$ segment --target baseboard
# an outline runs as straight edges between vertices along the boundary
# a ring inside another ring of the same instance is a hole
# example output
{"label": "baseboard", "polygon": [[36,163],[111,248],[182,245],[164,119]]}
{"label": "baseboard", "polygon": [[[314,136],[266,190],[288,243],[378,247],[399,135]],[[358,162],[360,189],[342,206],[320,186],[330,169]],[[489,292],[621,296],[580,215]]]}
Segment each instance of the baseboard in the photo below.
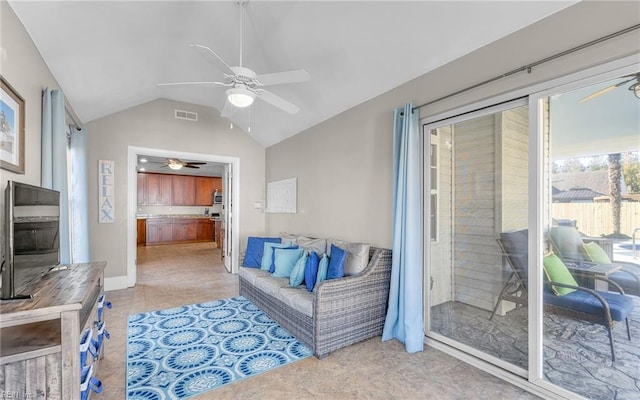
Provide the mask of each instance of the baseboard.
{"label": "baseboard", "polygon": [[107,291],[119,290],[128,288],[127,280],[127,276],[119,276],[115,277],[109,277],[105,278],[104,283],[104,290]]}

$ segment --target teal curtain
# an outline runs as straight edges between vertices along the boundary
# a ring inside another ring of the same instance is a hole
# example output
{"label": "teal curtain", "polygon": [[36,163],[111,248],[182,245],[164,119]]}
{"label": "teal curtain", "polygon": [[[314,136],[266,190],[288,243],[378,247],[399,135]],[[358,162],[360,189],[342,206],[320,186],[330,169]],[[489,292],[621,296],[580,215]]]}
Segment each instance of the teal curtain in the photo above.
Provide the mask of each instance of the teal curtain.
{"label": "teal curtain", "polygon": [[64,95],[61,90],[51,90],[47,88],[43,91],[42,110],[41,181],[41,186],[60,191],[60,220],[59,225],[60,261],[63,265],[71,263],[70,250],[70,236],[67,167],[67,150],[68,146],[67,127],[65,118]]}
{"label": "teal curtain", "polygon": [[88,192],[87,143],[87,134],[86,129],[75,126],[70,126],[70,135],[69,160],[70,194],[69,198],[71,211],[70,219],[71,223],[71,262],[74,263],[90,262],[89,239]]}
{"label": "teal curtain", "polygon": [[407,351],[411,353],[422,351],[424,346],[423,299],[422,287],[423,279],[421,195],[421,175],[419,125],[419,114],[413,110],[413,105],[410,103],[394,111],[393,153],[394,169],[394,183],[392,267],[388,309],[382,336],[382,340],[396,339],[404,343]]}

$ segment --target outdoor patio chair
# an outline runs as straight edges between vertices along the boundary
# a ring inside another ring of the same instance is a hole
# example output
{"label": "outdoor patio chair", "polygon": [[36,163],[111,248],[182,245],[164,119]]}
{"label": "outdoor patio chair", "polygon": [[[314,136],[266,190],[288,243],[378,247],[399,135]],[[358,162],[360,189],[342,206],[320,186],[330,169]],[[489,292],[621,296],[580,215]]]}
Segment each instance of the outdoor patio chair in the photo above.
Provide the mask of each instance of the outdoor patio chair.
{"label": "outdoor patio chair", "polygon": [[[580,233],[575,227],[567,226],[555,226],[550,229],[548,237],[554,251],[564,262],[592,263],[599,264],[610,264],[623,267],[622,269],[609,275],[608,278],[618,284],[624,289],[625,293],[640,296],[640,265],[630,262],[625,262],[617,260],[611,260],[607,254],[598,247],[595,247],[599,238],[594,238],[582,237]],[[615,290],[612,286],[608,290]]]}
{"label": "outdoor patio chair", "polygon": [[[606,278],[595,277],[608,282],[613,287],[617,288],[619,293],[598,291],[580,286],[545,279],[544,284],[543,297],[545,312],[559,314],[582,320],[601,324],[607,328],[612,359],[615,362],[615,350],[612,332],[615,322],[625,321],[627,330],[627,338],[631,340],[628,318],[634,307],[633,299],[625,294],[618,284]],[[509,266],[511,267],[512,273],[502,290],[490,318],[492,319],[500,303],[504,300],[526,305],[528,291],[527,287],[528,253],[528,230],[523,230],[514,232],[502,233],[497,241]],[[565,274],[572,276],[559,258],[558,260],[566,270]],[[558,288],[562,288],[569,293],[558,294]]]}

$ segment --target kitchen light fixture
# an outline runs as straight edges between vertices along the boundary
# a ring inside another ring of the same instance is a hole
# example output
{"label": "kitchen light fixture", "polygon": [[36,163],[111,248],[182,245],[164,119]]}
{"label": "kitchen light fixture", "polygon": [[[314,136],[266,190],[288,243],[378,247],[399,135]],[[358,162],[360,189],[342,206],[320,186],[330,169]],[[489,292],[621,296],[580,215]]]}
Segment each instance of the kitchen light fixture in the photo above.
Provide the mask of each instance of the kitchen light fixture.
{"label": "kitchen light fixture", "polygon": [[141,158],[140,161],[141,163],[145,163],[149,161],[145,158]]}
{"label": "kitchen light fixture", "polygon": [[239,86],[240,87],[235,87],[226,91],[226,94],[229,102],[236,107],[240,108],[244,108],[250,106],[253,102],[256,96],[256,94],[245,87]]}

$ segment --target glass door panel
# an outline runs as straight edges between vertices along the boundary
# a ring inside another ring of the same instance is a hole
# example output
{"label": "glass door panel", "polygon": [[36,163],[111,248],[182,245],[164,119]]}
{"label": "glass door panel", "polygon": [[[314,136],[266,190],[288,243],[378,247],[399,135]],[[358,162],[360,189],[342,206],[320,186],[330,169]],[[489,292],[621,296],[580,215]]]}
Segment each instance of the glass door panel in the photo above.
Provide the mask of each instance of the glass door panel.
{"label": "glass door panel", "polygon": [[[640,109],[640,74],[634,73],[595,85],[551,96],[545,101],[548,111],[544,132],[545,144],[544,160],[547,165],[544,176],[545,234],[544,275],[547,279],[567,285],[563,287],[544,283],[544,300],[543,375],[549,382],[591,399],[640,399],[640,316],[639,287],[633,276],[640,277],[640,259],[634,258],[632,244],[633,233],[640,225]],[[618,286],[601,278],[609,278],[620,285],[627,294],[621,295]]]}
{"label": "glass door panel", "polygon": [[[429,141],[429,160],[425,160],[425,199],[429,199],[428,216],[425,220],[425,246],[431,285],[429,305],[428,335],[524,375],[528,367],[528,326],[526,282],[526,261],[524,272],[517,270],[522,265],[512,265],[505,256],[498,240],[503,233],[526,231],[528,224],[528,154],[529,134],[527,105],[510,108],[431,129],[424,134]],[[521,256],[526,257],[526,241]]]}

